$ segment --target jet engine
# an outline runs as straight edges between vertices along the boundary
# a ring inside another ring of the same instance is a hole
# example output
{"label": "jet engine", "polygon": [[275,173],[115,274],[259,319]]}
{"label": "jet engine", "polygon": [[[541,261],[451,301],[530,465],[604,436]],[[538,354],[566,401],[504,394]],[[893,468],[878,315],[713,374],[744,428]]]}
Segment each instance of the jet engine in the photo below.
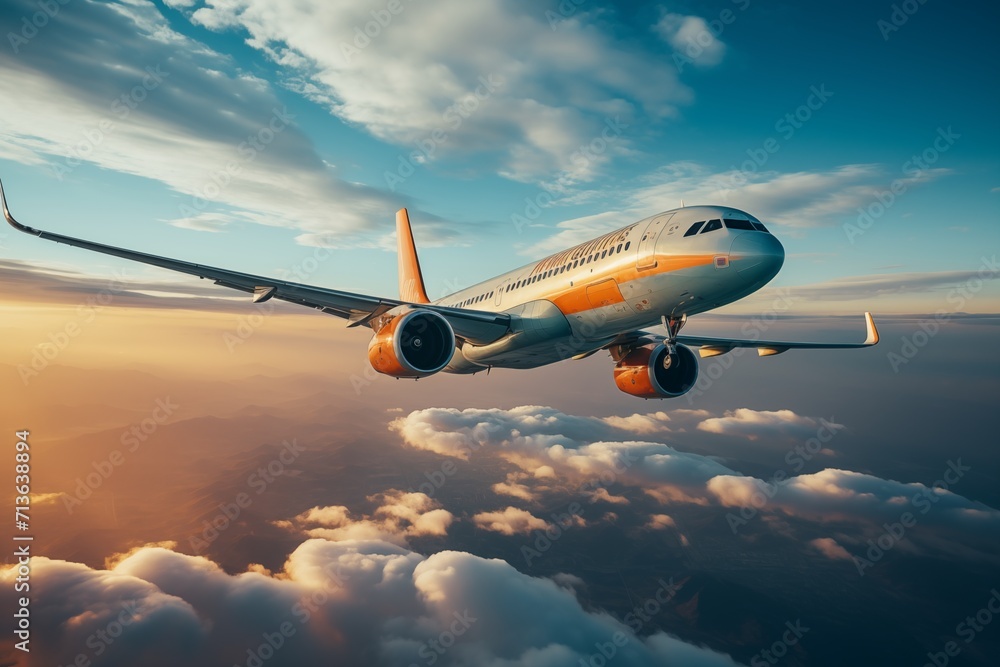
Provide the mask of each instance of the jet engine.
{"label": "jet engine", "polygon": [[614,369],[614,379],[620,390],[631,395],[646,398],[668,398],[681,396],[690,390],[696,382],[698,375],[698,363],[695,354],[686,346],[676,344],[676,355],[672,357],[666,345],[661,345],[636,348],[620,359]]}
{"label": "jet engine", "polygon": [[377,372],[394,377],[417,378],[431,375],[443,369],[451,360],[456,348],[455,335],[450,323],[442,316],[434,311],[416,308],[408,308],[401,313],[383,321],[369,344],[368,354],[371,365]]}

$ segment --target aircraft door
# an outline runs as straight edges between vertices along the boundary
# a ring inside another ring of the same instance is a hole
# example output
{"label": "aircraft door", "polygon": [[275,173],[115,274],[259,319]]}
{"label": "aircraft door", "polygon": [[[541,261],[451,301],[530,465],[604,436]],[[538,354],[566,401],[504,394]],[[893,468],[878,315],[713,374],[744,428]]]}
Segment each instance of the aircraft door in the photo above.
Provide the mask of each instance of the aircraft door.
{"label": "aircraft door", "polygon": [[656,242],[660,234],[666,226],[673,214],[671,213],[656,218],[648,225],[641,238],[638,245],[636,268],[639,270],[644,270],[656,267],[656,257],[655,252],[656,246]]}

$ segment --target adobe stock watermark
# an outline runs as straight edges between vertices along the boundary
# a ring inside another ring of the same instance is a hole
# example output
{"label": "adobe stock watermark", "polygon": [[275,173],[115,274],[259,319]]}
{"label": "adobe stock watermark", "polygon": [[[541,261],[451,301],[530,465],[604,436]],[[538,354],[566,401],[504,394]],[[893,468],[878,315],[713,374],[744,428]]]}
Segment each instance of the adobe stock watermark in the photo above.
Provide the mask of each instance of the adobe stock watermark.
{"label": "adobe stock watermark", "polygon": [[232,667],[261,667],[278,653],[298,631],[300,627],[308,623],[314,614],[331,599],[331,594],[344,587],[348,579],[340,561],[328,561],[322,568],[322,572],[325,576],[320,587],[314,587],[307,593],[302,595],[291,607],[289,613],[296,619],[297,625],[287,620],[281,622],[273,630],[261,633],[261,643],[246,649],[246,659],[241,663],[237,663]]}
{"label": "adobe stock watermark", "polygon": [[[791,476],[787,469],[781,468],[774,472],[768,481],[757,479],[755,483],[759,490],[750,495],[749,502],[743,505],[737,513],[727,512],[726,519],[729,526],[734,535],[738,534],[738,530],[749,523],[777,494],[779,487]],[[784,461],[792,468],[792,475],[800,472],[808,461],[812,460],[845,427],[835,422],[832,416],[830,422],[823,418],[819,419],[820,425],[815,434],[803,443],[797,444],[785,454]]]}
{"label": "adobe stock watermark", "polygon": [[[735,364],[737,359],[753,348],[736,347],[728,352],[711,357],[712,361],[704,364],[704,368],[699,374],[695,384],[685,395],[688,405],[692,406],[697,398],[707,393],[729,370]],[[787,312],[798,298],[793,296],[787,288],[776,290],[776,296],[767,309],[742,324],[740,331],[742,336],[751,341],[759,341],[778,319],[780,313]]]}
{"label": "adobe stock watermark", "polygon": [[[624,131],[631,126],[617,115],[613,117],[605,117],[601,131],[589,141],[577,147],[569,157],[569,161],[580,170],[587,169],[598,160],[613,146],[622,139]],[[521,233],[523,229],[539,218],[543,209],[555,203],[562,195],[557,186],[543,183],[540,192],[533,196],[525,197],[525,205],[522,211],[511,214],[510,219],[517,233]],[[556,176],[554,183],[564,183],[571,180],[574,169],[566,168]]]}
{"label": "adobe stock watermark", "polygon": [[251,163],[270,146],[277,136],[290,126],[296,116],[288,111],[286,106],[281,109],[273,108],[270,120],[254,133],[249,135],[236,147],[237,159],[231,160],[223,167],[212,172],[201,187],[193,194],[189,202],[180,204],[179,213],[184,218],[194,218],[205,210],[232,182],[233,178],[241,174],[245,166]]}
{"label": "adobe stock watermark", "polygon": [[[270,299],[261,303],[253,303],[254,312],[239,317],[232,331],[223,332],[222,337],[224,343],[231,354],[235,352],[238,347],[248,341],[265,323],[275,310],[274,302]],[[283,269],[277,273],[281,279],[294,278],[302,283],[306,283],[333,254],[328,247],[316,246],[310,255],[294,265],[289,269]]]}
{"label": "adobe stock watermark", "polygon": [[403,183],[416,172],[417,168],[431,161],[439,148],[449,140],[453,133],[459,130],[465,121],[474,115],[505,83],[504,79],[498,75],[492,73],[478,77],[478,85],[470,92],[458,99],[443,112],[441,125],[432,129],[426,136],[414,142],[415,150],[407,154],[399,154],[395,171],[385,170],[383,176],[387,187],[394,192]]}
{"label": "adobe stock watermark", "polygon": [[43,371],[69,346],[72,341],[82,334],[86,326],[92,323],[103,309],[111,304],[115,296],[125,290],[126,271],[118,268],[105,287],[76,306],[76,317],[65,323],[61,328],[48,333],[47,340],[35,345],[29,364],[19,364],[17,368],[21,381],[26,386]]}
{"label": "adobe stock watermark", "polygon": [[[996,615],[1000,614],[1000,591],[993,587],[989,592],[990,596],[984,605],[974,614],[968,616],[956,625],[954,632],[967,646],[992,623]],[[956,640],[949,640],[944,645],[941,651],[927,652],[928,661],[922,667],[945,667],[950,663],[952,658],[956,657],[962,652],[962,647]]]}
{"label": "adobe stock watermark", "polygon": [[888,41],[892,34],[899,31],[908,21],[929,0],[904,0],[900,3],[891,5],[891,10],[888,19],[882,18],[876,21],[876,25],[884,41]]}
{"label": "adobe stock watermark", "polygon": [[894,373],[899,373],[901,368],[911,362],[930,342],[940,331],[942,324],[947,322],[963,309],[985,286],[985,281],[995,279],[1000,271],[1000,267],[995,254],[989,258],[983,257],[975,276],[970,278],[960,285],[951,289],[946,297],[946,301],[954,308],[950,310],[940,309],[935,312],[932,317],[921,319],[916,330],[909,334],[901,337],[899,347],[888,352],[886,358]]}
{"label": "adobe stock watermark", "polygon": [[683,586],[683,582],[679,584],[674,583],[674,578],[670,577],[669,582],[660,577],[657,582],[659,586],[654,594],[635,606],[620,621],[631,629],[635,636],[631,637],[622,631],[617,631],[612,634],[608,641],[598,641],[594,642],[595,651],[585,658],[580,658],[577,663],[583,667],[604,667],[613,663],[620,650],[630,643],[643,627],[657,616],[676,596]]}
{"label": "adobe stock watermark", "polygon": [[[569,529],[584,523],[583,508],[578,502],[574,501],[568,504],[566,511],[550,514],[553,521],[545,530],[536,530],[532,544],[522,545],[520,551],[527,566],[531,566],[533,562],[549,551],[552,547]],[[608,468],[599,474],[586,480],[577,486],[573,493],[577,495],[587,495],[599,488],[613,484],[639,460],[626,449],[616,452]]]}
{"label": "adobe stock watermark", "polygon": [[594,348],[593,337],[608,320],[607,315],[603,310],[597,310],[593,317],[581,322],[575,326],[571,327],[571,335],[568,340],[561,340],[555,344],[555,349],[560,360],[570,359],[584,352],[588,352]]}
{"label": "adobe stock watermark", "polygon": [[[366,360],[362,365],[359,372],[352,373],[348,379],[356,396],[361,396],[364,390],[380,378],[391,377],[378,372],[372,366],[370,362]],[[438,292],[442,297],[460,290],[464,285],[455,278],[443,280],[443,289]],[[427,324],[421,323],[415,334],[421,334],[425,329]],[[461,354],[461,348],[457,347],[455,355]],[[481,371],[488,371],[487,367],[483,366]],[[405,337],[407,335],[402,333],[400,335]]]}
{"label": "adobe stock watermark", "polygon": [[123,449],[112,450],[106,458],[92,462],[93,471],[82,477],[76,477],[76,485],[72,494],[62,494],[64,505],[70,515],[87,500],[126,462],[126,456],[134,453],[155,434],[157,430],[171,418],[180,406],[172,401],[169,396],[163,399],[157,398],[149,416],[130,426],[120,435],[119,441]]}
{"label": "adobe stock watermark", "polygon": [[[51,168],[54,174],[60,181],[84,162],[91,159],[105,140],[114,133],[118,126],[117,122],[108,117],[98,121],[97,126],[83,130],[83,138],[69,149],[70,154],[62,162],[54,164]],[[170,76],[169,72],[162,71],[159,64],[145,68],[146,75],[127,92],[122,94],[111,102],[109,108],[111,115],[119,122],[124,121],[148,98],[150,93],[158,88],[165,78]]]}
{"label": "adobe stock watermark", "polygon": [[362,24],[354,26],[352,43],[341,41],[339,46],[341,54],[345,62],[349,64],[351,60],[367,48],[382,35],[384,30],[388,29],[396,17],[403,13],[407,6],[414,0],[388,0],[383,7],[368,12],[373,19]]}
{"label": "adobe stock watermark", "polygon": [[9,31],[7,37],[14,54],[19,54],[21,47],[27,44],[39,34],[59,13],[62,7],[68,5],[72,0],[35,0],[35,4],[40,10],[21,17],[21,23],[18,32]]}
{"label": "adobe stock watermark", "polygon": [[557,541],[564,535],[565,531],[577,525],[582,518],[583,508],[579,503],[574,501],[568,505],[565,512],[555,512],[550,515],[552,522],[543,530],[536,530],[534,542],[530,545],[522,545],[520,551],[528,568],[537,559],[547,552],[552,546]]}
{"label": "adobe stock watermark", "polygon": [[709,184],[715,188],[717,197],[724,201],[728,200],[732,190],[746,185],[751,177],[761,170],[768,162],[770,158],[781,150],[783,141],[790,141],[836,94],[826,88],[826,83],[810,86],[809,93],[803,103],[778,118],[774,124],[774,129],[779,136],[769,136],[758,146],[746,149],[747,159],[738,165],[732,165],[729,172],[709,180]]}
{"label": "adobe stock watermark", "polygon": [[934,490],[942,490],[947,491],[961,480],[973,468],[962,464],[960,457],[953,461],[949,460],[941,478],[937,480],[928,488],[921,489],[909,499],[909,503],[917,513],[908,510],[901,512],[896,521],[882,523],[882,532],[874,539],[868,539],[866,543],[868,547],[862,556],[852,555],[852,560],[860,576],[864,576],[866,570],[883,559],[886,554],[904,539],[909,529],[916,525],[920,517],[926,515],[941,498]]}
{"label": "adobe stock watermark", "polygon": [[931,167],[961,138],[960,134],[954,132],[950,125],[947,129],[938,127],[936,136],[929,146],[919,153],[913,155],[901,165],[902,176],[892,181],[886,190],[877,191],[872,202],[857,209],[858,215],[853,223],[845,223],[842,227],[850,243],[854,244],[857,238],[869,230],[909,189],[913,184],[918,183]]}
{"label": "adobe stock watermark", "polygon": [[452,612],[452,620],[437,636],[422,643],[417,650],[417,654],[421,659],[421,663],[411,662],[408,667],[419,667],[423,665],[431,666],[437,663],[477,621],[477,617],[472,616],[469,610],[465,609],[461,613],[457,611]]}
{"label": "adobe stock watermark", "polygon": [[283,475],[306,449],[298,444],[295,438],[283,441],[279,454],[265,465],[259,467],[246,478],[245,485],[254,491],[254,497],[245,491],[241,491],[229,502],[219,504],[217,513],[210,519],[203,520],[201,533],[191,537],[188,542],[196,554],[202,553],[224,532],[235,523],[246,509],[253,505],[255,498],[263,494],[274,481]]}
{"label": "adobe stock watermark", "polygon": [[775,640],[768,648],[762,650],[753,656],[750,661],[750,667],[763,667],[776,664],[786,655],[791,647],[796,645],[810,629],[802,624],[800,618],[793,622],[787,620],[785,624],[786,629],[779,639]]}
{"label": "adobe stock watermark", "polygon": [[76,667],[87,667],[92,664],[92,660],[100,657],[106,653],[111,647],[124,633],[127,628],[142,618],[146,609],[136,600],[129,600],[122,603],[120,612],[103,627],[88,635],[84,641],[87,651],[82,651],[66,664]]}
{"label": "adobe stock watermark", "polygon": [[561,23],[575,15],[579,7],[588,2],[590,0],[560,0],[555,10],[549,9],[545,10],[544,15],[548,23],[550,28],[553,32],[557,31]]}

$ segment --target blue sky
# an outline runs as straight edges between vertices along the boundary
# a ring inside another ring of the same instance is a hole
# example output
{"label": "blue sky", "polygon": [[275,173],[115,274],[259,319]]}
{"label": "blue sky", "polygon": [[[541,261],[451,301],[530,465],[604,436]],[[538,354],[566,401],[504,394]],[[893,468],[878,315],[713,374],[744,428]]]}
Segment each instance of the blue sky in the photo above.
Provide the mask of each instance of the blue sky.
{"label": "blue sky", "polygon": [[[429,290],[435,296],[680,203],[726,203],[758,215],[781,237],[789,256],[772,288],[811,286],[804,308],[816,312],[927,312],[950,307],[946,295],[979,275],[996,277],[988,262],[1000,241],[1000,140],[996,121],[997,9],[930,2],[895,15],[892,3],[846,2],[830,8],[749,0],[691,3],[399,2],[350,3],[350,8],[266,0],[96,3],[74,0],[43,21],[30,1],[5,3],[0,152],[0,169],[15,215],[36,226],[142,250],[269,275],[281,275],[329,244],[336,249],[307,282],[370,293],[396,294],[391,214],[403,204],[411,209]],[[109,275],[117,266],[183,290],[184,279],[7,233],[2,253],[34,270],[62,269]],[[996,312],[1000,293],[992,279],[961,306],[963,311]],[[866,230],[858,226],[859,207],[876,213]],[[881,205],[894,183],[900,192],[881,214]],[[925,165],[910,162],[921,153],[933,158]],[[45,23],[33,32],[23,20]]]}

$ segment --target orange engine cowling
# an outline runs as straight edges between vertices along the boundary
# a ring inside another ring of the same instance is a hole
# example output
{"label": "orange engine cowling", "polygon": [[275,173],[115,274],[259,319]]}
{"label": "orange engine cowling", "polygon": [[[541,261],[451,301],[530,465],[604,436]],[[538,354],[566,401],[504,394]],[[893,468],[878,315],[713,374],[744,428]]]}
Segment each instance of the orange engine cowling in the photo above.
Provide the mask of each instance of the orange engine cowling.
{"label": "orange engine cowling", "polygon": [[663,345],[652,347],[641,347],[633,350],[619,361],[614,369],[614,379],[620,390],[631,395],[646,398],[666,398],[682,396],[693,387],[698,377],[698,364],[696,356],[689,348],[682,345],[676,345],[677,360],[668,368],[664,368],[663,362],[669,353],[667,347]]}
{"label": "orange engine cowling", "polygon": [[454,332],[449,322],[442,316],[434,311],[418,308],[409,310],[386,321],[371,340],[368,351],[369,361],[377,372],[395,377],[419,378],[433,374],[443,369],[451,360],[456,346]]}

